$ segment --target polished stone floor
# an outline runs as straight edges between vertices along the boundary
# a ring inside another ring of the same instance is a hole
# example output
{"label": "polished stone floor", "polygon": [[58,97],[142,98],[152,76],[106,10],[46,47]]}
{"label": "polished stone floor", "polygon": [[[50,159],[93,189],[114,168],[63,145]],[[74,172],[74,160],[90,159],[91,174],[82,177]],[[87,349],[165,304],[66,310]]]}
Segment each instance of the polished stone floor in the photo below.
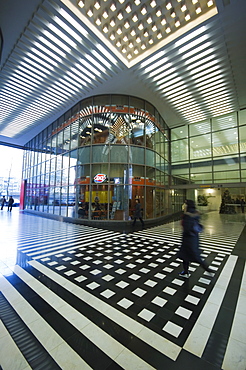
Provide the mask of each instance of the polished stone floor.
{"label": "polished stone floor", "polygon": [[196,262],[190,265],[191,278],[187,280],[179,276],[183,263],[175,256],[180,245],[181,229],[179,221],[126,234],[122,233],[56,221],[22,213],[16,208],[10,213],[5,209],[0,212],[1,236],[0,275],[0,366],[5,370],[26,369],[109,369],[157,369],[246,370],[246,271],[245,267],[246,251],[246,242],[245,214],[223,215],[213,212],[202,215],[202,222],[205,228],[199,239],[203,258],[207,261],[213,273],[208,275]]}

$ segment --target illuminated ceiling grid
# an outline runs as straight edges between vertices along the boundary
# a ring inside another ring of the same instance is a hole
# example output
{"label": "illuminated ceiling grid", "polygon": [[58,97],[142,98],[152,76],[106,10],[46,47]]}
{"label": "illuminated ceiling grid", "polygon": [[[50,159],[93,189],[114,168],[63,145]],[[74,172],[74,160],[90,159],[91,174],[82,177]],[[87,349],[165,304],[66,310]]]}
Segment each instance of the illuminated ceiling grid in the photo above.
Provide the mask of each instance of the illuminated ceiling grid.
{"label": "illuminated ceiling grid", "polygon": [[70,0],[69,3],[77,4],[83,16],[91,22],[96,28],[121,53],[123,57],[130,61],[140,55],[145,51],[158,44],[174,32],[192,22],[201,18],[212,9],[216,11],[215,1],[211,0],[139,0],[132,1],[118,0],[96,0],[92,1],[80,0]]}
{"label": "illuminated ceiling grid", "polygon": [[[238,110],[237,95],[226,44],[221,31],[221,25],[211,19],[169,43],[156,49],[148,56],[128,69],[120,54],[113,54],[107,43],[104,42],[105,34],[99,37],[69,9],[62,2],[73,2],[69,0],[56,2],[52,0],[44,0],[23,32],[1,71],[2,78],[0,92],[0,135],[11,138],[18,138],[24,133],[72,106],[84,98],[97,93],[97,88],[107,82],[114,83],[122,72],[131,71],[136,84],[140,81],[167,105],[171,107],[180,119],[180,124],[196,122],[209,118]],[[196,4],[192,4],[192,0],[170,0],[175,10],[185,4],[195,7],[202,4],[208,8],[207,1],[200,1]],[[145,5],[152,9],[151,14],[157,10],[160,2],[152,8],[149,1],[142,1],[138,5],[132,0],[133,10]],[[105,8],[112,5],[113,1],[101,1],[100,5]],[[122,4],[115,0],[120,7],[126,6],[129,2],[121,0]],[[81,11],[76,2],[76,13]],[[96,1],[87,1],[94,7]],[[164,11],[167,17],[166,4]],[[212,8],[216,7],[213,1]]]}

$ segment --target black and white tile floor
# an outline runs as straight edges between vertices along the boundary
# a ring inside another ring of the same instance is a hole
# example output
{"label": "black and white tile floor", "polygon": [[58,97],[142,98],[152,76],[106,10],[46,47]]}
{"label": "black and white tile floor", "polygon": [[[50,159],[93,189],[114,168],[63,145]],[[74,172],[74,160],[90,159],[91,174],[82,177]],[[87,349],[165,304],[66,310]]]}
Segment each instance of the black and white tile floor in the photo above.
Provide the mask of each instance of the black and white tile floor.
{"label": "black and white tile floor", "polygon": [[1,229],[0,292],[0,364],[3,369],[110,369],[203,369],[246,370],[246,280],[245,259],[235,251],[239,238],[245,231],[245,215],[219,215],[214,212],[204,216],[205,231],[200,238],[203,255],[213,271],[212,277],[193,262],[190,267],[192,275],[190,279],[182,279],[178,274],[182,269],[182,262],[175,257],[180,244],[181,223],[177,222],[127,234],[60,222],[21,213],[15,208],[11,214],[3,210],[0,214]]}

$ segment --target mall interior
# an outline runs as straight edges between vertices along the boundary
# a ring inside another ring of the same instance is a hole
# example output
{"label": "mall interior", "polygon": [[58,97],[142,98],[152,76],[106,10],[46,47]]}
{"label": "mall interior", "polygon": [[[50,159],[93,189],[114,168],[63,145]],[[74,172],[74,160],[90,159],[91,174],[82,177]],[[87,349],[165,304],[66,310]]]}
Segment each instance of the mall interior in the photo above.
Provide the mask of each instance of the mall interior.
{"label": "mall interior", "polygon": [[[1,59],[0,112],[0,145],[19,149],[23,158],[20,205],[10,210],[4,205],[0,212],[2,236],[0,266],[0,369],[69,369],[157,369],[246,370],[246,244],[246,42],[246,0],[38,0],[8,3],[0,0],[0,55]],[[191,276],[187,279],[179,275],[183,268],[182,260],[177,257],[182,237],[182,205],[186,199],[194,200],[204,228],[199,235],[201,255],[209,266],[210,272],[205,271],[198,263],[192,262],[189,268]],[[143,225],[139,219],[133,224],[136,202],[140,203]]]}

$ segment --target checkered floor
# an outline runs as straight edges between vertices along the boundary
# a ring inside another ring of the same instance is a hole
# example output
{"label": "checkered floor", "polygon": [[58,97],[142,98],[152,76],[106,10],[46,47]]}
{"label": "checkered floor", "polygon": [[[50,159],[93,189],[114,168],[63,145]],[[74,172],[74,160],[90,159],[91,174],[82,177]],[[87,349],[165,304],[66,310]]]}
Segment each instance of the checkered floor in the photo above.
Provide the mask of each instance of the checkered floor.
{"label": "checkered floor", "polygon": [[[84,361],[78,368],[96,368],[105,369],[122,368],[126,369],[149,368],[159,368],[182,369],[185,362],[193,361],[204,369],[221,369],[227,355],[226,346],[220,354],[218,338],[214,345],[219,354],[211,363],[209,346],[213,338],[213,323],[203,344],[201,354],[194,346],[194,333],[199,326],[201,317],[208,312],[214,319],[219,318],[222,303],[230,292],[229,278],[224,288],[221,284],[229,274],[231,278],[234,267],[243,261],[234,258],[233,251],[244,225],[239,222],[230,229],[230,235],[222,239],[226,232],[218,227],[216,235],[207,227],[201,237],[202,256],[213,270],[212,274],[206,273],[196,262],[190,265],[191,278],[187,279],[180,277],[179,273],[182,269],[182,262],[176,256],[180,243],[181,230],[178,222],[132,233],[125,234],[78,225],[67,224],[22,214],[18,218],[13,215],[12,220],[2,218],[6,228],[15,228],[11,235],[6,241],[8,252],[4,253],[0,265],[2,275],[2,287],[3,296],[15,310],[16,298],[13,294],[17,292],[28,302],[27,310],[35,309],[45,325],[49,323],[49,329],[56,332],[76,355],[72,352],[70,361],[76,369],[76,361]],[[88,351],[81,353],[81,348],[70,342],[70,336],[57,328],[55,323],[46,317],[47,311],[56,313],[57,317],[56,322],[61,322],[65,319],[71,330],[76,328],[79,341],[91,340],[86,345]],[[62,368],[74,368],[64,364],[64,360],[53,355],[52,350],[43,345],[49,356]],[[83,320],[93,326],[94,333],[100,330],[97,339],[80,327]],[[216,302],[216,311],[212,312],[209,300],[219,292],[223,291],[220,303]],[[16,311],[30,330],[30,325],[25,321],[22,312]],[[34,300],[28,298],[33,294],[37,295],[36,299],[39,303],[35,306]],[[104,349],[106,341],[111,344],[112,351]],[[71,311],[84,317],[70,318]],[[96,359],[87,354],[100,351]],[[224,340],[229,343],[230,331],[227,336],[223,335]],[[240,282],[245,270],[241,267]],[[41,326],[36,337],[42,336]],[[64,306],[68,309],[67,314],[63,313]],[[233,322],[233,314],[227,321]],[[238,302],[238,294],[233,302]],[[127,356],[121,357],[126,350]],[[35,368],[27,359],[30,367]],[[122,347],[116,350],[119,343]],[[105,333],[110,336],[104,338]],[[230,263],[234,266],[229,269]]]}

